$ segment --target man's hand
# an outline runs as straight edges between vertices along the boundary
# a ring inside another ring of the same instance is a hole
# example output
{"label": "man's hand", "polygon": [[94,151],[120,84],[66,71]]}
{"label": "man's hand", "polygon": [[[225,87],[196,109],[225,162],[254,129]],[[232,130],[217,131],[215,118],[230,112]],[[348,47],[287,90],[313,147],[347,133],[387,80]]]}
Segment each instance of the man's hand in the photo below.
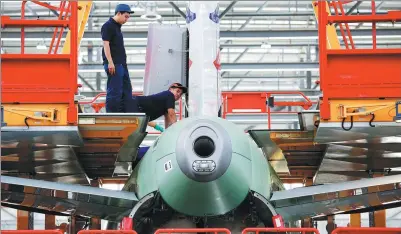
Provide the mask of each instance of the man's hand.
{"label": "man's hand", "polygon": [[156,126],[154,128],[159,131],[162,132],[164,132],[164,128],[159,125],[156,124]]}
{"label": "man's hand", "polygon": [[164,132],[164,128],[157,124],[155,123],[157,122],[150,122],[149,121],[148,126],[152,127],[157,130],[161,132]]}
{"label": "man's hand", "polygon": [[111,75],[114,75],[115,73],[115,66],[113,62],[111,63],[109,63],[108,66],[108,70]]}

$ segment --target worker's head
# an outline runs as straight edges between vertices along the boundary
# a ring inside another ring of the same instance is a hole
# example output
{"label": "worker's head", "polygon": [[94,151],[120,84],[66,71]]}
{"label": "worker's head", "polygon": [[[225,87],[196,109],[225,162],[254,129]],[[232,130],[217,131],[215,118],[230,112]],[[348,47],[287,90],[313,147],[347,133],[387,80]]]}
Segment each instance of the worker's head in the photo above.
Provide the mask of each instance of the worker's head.
{"label": "worker's head", "polygon": [[183,94],[187,92],[187,87],[186,87],[179,83],[174,83],[169,87],[169,91],[173,93],[176,101],[180,99],[182,95]]}
{"label": "worker's head", "polygon": [[115,12],[115,16],[113,17],[115,20],[117,22],[122,25],[126,23],[130,17],[130,13],[131,14],[135,12],[130,10],[132,9],[126,4],[118,4],[116,7]]}

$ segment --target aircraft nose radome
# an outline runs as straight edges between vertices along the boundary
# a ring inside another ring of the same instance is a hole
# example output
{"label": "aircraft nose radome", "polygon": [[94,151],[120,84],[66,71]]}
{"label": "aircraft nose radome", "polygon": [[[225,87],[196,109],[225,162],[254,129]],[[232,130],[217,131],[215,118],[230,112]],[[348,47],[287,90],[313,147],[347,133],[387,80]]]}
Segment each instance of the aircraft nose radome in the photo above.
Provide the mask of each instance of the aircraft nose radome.
{"label": "aircraft nose radome", "polygon": [[204,182],[214,181],[224,174],[230,164],[232,155],[232,145],[230,136],[223,126],[209,119],[202,119],[196,121],[190,128],[186,128],[181,131],[177,141],[176,150],[177,161],[181,170],[186,176],[195,181]]}

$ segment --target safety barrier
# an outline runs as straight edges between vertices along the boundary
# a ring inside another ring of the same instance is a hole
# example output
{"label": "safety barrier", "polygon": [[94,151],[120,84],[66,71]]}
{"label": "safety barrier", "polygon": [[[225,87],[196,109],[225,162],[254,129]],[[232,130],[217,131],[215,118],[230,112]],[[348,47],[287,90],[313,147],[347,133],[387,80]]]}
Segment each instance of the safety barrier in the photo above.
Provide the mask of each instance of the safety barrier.
{"label": "safety barrier", "polygon": [[[223,107],[222,110],[222,117],[226,118],[227,114],[233,115],[238,114],[267,114],[268,129],[271,129],[271,114],[292,114],[297,115],[299,111],[272,111],[267,104],[267,100],[278,95],[296,95],[303,99],[303,101],[287,101],[273,102],[272,105],[281,107],[288,106],[298,106],[308,110],[312,105],[318,102],[313,102],[301,92],[297,91],[272,91],[270,92],[222,92]],[[100,97],[105,97],[107,93],[98,93],[92,100],[79,102],[80,105],[90,105],[96,113],[105,107],[105,101],[99,101]],[[177,117],[180,121],[184,115],[184,101],[181,99],[179,100]],[[142,95],[142,93],[133,92],[133,95],[138,96]]]}
{"label": "safety barrier", "polygon": [[[401,234],[401,228],[392,228],[370,227],[339,227],[332,231],[331,234],[347,234],[372,233]],[[316,228],[245,228],[240,234],[245,234],[252,233],[259,234],[260,232],[271,233],[278,233],[295,232],[304,234],[309,233],[321,234]],[[167,228],[165,229],[159,229],[153,234],[160,234],[165,233],[169,234],[174,233],[213,233],[217,234],[220,233],[231,234],[231,230],[224,228]],[[62,230],[2,230],[1,233],[6,234],[63,234]],[[77,233],[80,234],[137,234],[137,232],[133,230],[82,230]]]}
{"label": "safety barrier", "polygon": [[60,230],[1,230],[1,233],[4,234],[62,234],[64,233]]}
{"label": "safety barrier", "polygon": [[[78,103],[81,105],[89,105],[93,108],[96,113],[99,113],[101,109],[105,107],[105,102],[97,102],[97,100],[101,97],[106,97],[106,93],[98,93],[93,99],[89,101],[82,101]],[[183,115],[183,102],[181,98],[179,101],[179,110],[177,114],[179,120],[181,120]],[[133,92],[132,95],[135,96],[139,96],[143,94],[141,93]]]}
{"label": "safety barrier", "polygon": [[159,229],[153,234],[169,233],[167,234],[174,233],[209,233],[211,232],[216,234],[218,233],[222,233],[231,234],[231,231],[225,228],[181,228],[175,229],[177,228],[172,228],[170,229]]}
{"label": "safety barrier", "polygon": [[331,234],[355,234],[364,233],[362,234],[369,233],[378,233],[383,234],[381,233],[392,234],[401,234],[401,228],[390,228],[372,227],[340,227],[333,230]]}
{"label": "safety barrier", "polygon": [[320,234],[320,233],[317,229],[313,228],[247,228],[242,231],[242,234],[246,234],[252,232],[253,232],[256,234],[263,232],[271,233],[273,232],[278,233],[295,232],[299,232],[303,234],[310,233]]}
{"label": "safety barrier", "polygon": [[77,233],[78,234],[136,234],[138,233],[133,230],[82,230]]}

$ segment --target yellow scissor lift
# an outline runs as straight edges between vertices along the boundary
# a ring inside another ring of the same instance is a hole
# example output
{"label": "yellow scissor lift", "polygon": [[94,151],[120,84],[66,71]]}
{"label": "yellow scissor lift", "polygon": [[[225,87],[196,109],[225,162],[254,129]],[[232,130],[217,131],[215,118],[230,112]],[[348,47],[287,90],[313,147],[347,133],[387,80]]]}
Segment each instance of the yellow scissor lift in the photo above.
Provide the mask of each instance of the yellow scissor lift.
{"label": "yellow scissor lift", "polygon": [[[66,123],[67,107],[62,104],[46,105],[37,103],[24,108],[23,104],[14,106],[9,104],[4,108],[2,115],[2,159],[14,163],[24,161],[25,154],[32,154],[28,161],[35,170],[34,178],[47,180],[58,181],[62,178],[67,179],[72,183],[89,184],[87,177],[87,167],[95,171],[100,170],[102,157],[108,158],[107,162],[114,161],[113,165],[106,165],[110,167],[116,167],[111,175],[125,175],[129,173],[130,165],[135,159],[138,148],[145,136],[148,119],[145,114],[137,113],[132,114],[122,113],[78,113],[78,119],[76,124]],[[92,6],[92,1],[78,1],[78,36],[77,51],[83,36]],[[61,49],[61,54],[70,54],[71,43],[69,30]],[[6,175],[11,173],[20,175],[21,171],[15,166],[2,168],[2,174]],[[44,160],[56,160],[50,165],[42,166]],[[89,154],[92,161],[80,158]],[[30,119],[28,128],[25,121]],[[50,118],[47,113],[51,114]]]}
{"label": "yellow scissor lift", "polygon": [[[318,171],[315,179],[319,182],[320,178],[329,177],[333,180],[341,179],[352,180],[350,179],[384,176],[387,170],[398,167],[396,153],[392,158],[383,157],[383,152],[400,152],[400,147],[387,147],[391,144],[397,145],[400,140],[400,126],[395,122],[398,116],[399,88],[399,77],[400,73],[399,64],[401,60],[401,49],[387,48],[377,48],[376,27],[378,22],[389,22],[393,23],[401,20],[401,11],[389,11],[385,14],[377,15],[375,1],[370,1],[372,14],[346,16],[343,5],[356,2],[353,1],[311,1],[321,31],[325,26],[327,42],[320,51],[320,73],[323,95],[319,117],[319,126],[314,137],[315,142],[329,145],[328,150],[321,164],[322,170]],[[348,23],[360,23],[365,22],[372,25],[372,48],[360,49],[355,46]],[[385,210],[374,211],[375,227],[385,227]],[[360,214],[351,214],[350,225],[354,227],[360,227]],[[341,32],[345,48],[341,48],[335,25],[337,23]],[[343,169],[341,165],[345,168],[356,168],[351,172]],[[319,13],[324,11],[323,7],[326,7],[327,16]],[[334,17],[330,12],[331,7],[334,11]],[[324,36],[319,30],[319,38]],[[353,163],[356,159],[358,155],[358,163]],[[364,169],[357,169],[360,164]],[[334,141],[337,144],[331,145]]]}

